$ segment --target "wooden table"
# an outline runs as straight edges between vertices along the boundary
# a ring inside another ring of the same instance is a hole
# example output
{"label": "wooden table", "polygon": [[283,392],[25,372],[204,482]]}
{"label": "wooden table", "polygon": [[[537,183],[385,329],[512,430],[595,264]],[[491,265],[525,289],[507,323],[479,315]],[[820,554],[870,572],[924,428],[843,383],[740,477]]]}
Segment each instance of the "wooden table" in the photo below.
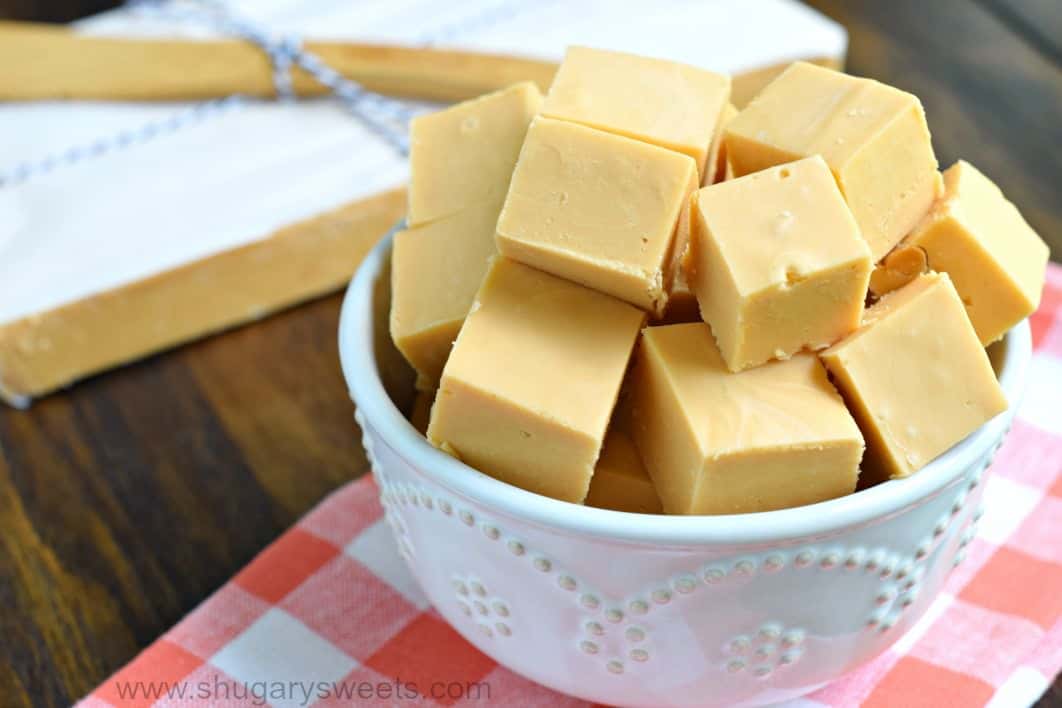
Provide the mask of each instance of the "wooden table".
{"label": "wooden table", "polygon": [[[339,367],[335,340],[340,296],[333,296],[254,325],[103,375],[39,402],[28,413],[0,409],[0,705],[64,705],[84,694],[188,612],[329,491],[365,471],[365,463]],[[942,164],[963,156],[995,178],[1062,258],[1062,163],[1056,153],[1062,139],[1062,17],[1055,0],[913,0],[875,1],[814,0],[811,4],[845,24],[851,32],[850,70],[911,90],[923,97]],[[63,20],[97,8],[108,0],[49,2],[0,0],[0,16]],[[1062,689],[1057,683],[1042,705],[1062,706]]]}

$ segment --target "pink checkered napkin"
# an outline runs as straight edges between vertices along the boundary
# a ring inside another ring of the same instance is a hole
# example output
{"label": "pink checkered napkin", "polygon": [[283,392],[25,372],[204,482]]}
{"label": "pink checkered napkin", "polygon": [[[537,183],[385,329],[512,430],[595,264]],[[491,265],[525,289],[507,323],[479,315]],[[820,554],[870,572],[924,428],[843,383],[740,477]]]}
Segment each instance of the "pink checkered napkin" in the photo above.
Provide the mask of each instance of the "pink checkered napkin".
{"label": "pink checkered napkin", "polygon": [[[489,685],[491,706],[587,706],[585,702],[561,696],[511,673],[468,644],[434,612],[397,554],[378,505],[375,485],[368,475],[333,494],[204,603],[83,701],[84,708],[117,706],[342,705],[487,705],[484,694],[475,695],[475,684]],[[1034,352],[1027,397],[987,479],[986,498],[991,500],[967,555],[925,617],[891,649],[868,666],[795,703],[801,706],[1026,706],[1039,697],[1062,667],[1062,414],[1062,267],[1051,265],[1041,308],[1032,318]]]}

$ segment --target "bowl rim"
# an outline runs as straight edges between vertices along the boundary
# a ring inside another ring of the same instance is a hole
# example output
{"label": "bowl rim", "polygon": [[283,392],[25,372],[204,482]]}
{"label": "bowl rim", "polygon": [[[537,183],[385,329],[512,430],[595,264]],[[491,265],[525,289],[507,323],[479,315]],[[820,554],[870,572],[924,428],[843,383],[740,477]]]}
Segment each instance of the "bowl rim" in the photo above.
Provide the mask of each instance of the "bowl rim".
{"label": "bowl rim", "polygon": [[375,283],[389,258],[393,235],[401,223],[380,240],[360,265],[345,295],[339,321],[339,351],[341,367],[352,398],[364,419],[393,450],[422,473],[451,491],[492,510],[554,530],[640,544],[673,546],[734,545],[758,544],[832,535],[842,530],[896,514],[940,492],[990,449],[1006,433],[1023,393],[1032,348],[1029,324],[1025,319],[1006,335],[1007,343],[1001,367],[1000,382],[1009,404],[1008,409],[990,420],[916,474],[902,480],[892,480],[854,494],[806,506],[766,512],[714,516],[648,515],[587,507],[546,497],[505,483],[483,474],[429,444],[410,424],[387,395],[381,382],[374,354],[373,292]]}

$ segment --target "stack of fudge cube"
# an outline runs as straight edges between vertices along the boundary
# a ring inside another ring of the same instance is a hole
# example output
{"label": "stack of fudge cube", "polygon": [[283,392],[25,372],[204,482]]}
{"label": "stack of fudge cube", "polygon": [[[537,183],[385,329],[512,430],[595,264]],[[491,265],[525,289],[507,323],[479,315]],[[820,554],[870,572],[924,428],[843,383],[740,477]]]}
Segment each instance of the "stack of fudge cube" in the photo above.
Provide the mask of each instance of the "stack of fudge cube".
{"label": "stack of fudge cube", "polygon": [[570,48],[546,97],[525,83],[416,119],[412,125],[408,225],[394,237],[390,328],[394,342],[418,374],[415,421],[432,444],[485,474],[535,493],[578,504],[642,513],[721,514],[767,511],[815,503],[917,472],[1008,406],[984,349],[1037,308],[1049,250],[993,182],[965,161],[939,173],[923,109],[914,94],[803,62],[791,65],[740,111],[731,104],[729,77],[691,66],[603,50]]}

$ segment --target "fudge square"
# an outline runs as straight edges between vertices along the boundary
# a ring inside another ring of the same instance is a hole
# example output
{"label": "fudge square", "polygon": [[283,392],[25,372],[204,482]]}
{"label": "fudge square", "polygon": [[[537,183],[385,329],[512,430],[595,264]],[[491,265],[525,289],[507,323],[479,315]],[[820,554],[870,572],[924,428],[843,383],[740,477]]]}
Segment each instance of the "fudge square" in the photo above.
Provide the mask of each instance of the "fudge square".
{"label": "fudge square", "polygon": [[643,311],[610,297],[499,256],[489,270],[444,369],[427,433],[428,441],[484,473],[524,489],[569,502],[583,503],[636,338],[645,318]]}
{"label": "fudge square", "polygon": [[525,82],[475,99],[463,102],[443,110],[414,118],[410,125],[410,176],[407,222],[412,226],[453,214],[477,203],[502,200],[529,124],[541,105],[541,94],[533,83]]}
{"label": "fudge square", "polygon": [[392,250],[390,332],[396,346],[417,373],[416,386],[420,391],[432,391],[437,384],[453,343],[471,306],[492,257],[496,252],[494,234],[501,200],[470,206],[461,212],[396,233]]}
{"label": "fudge square", "polygon": [[929,273],[886,295],[866,311],[861,328],[820,355],[860,425],[867,444],[862,481],[873,483],[914,473],[968,435],[973,430],[1007,408],[1007,402],[999,386],[986,353],[966,315],[963,304],[947,274]]}
{"label": "fudge square", "polygon": [[664,310],[676,267],[688,239],[688,219],[686,209],[690,193],[699,185],[694,159],[667,149],[572,123],[539,117],[532,122],[515,169],[497,229],[497,246],[503,255],[618,298],[659,315]]}
{"label": "fudge square", "polygon": [[730,93],[730,77],[679,63],[617,52],[575,46],[569,48],[542,106],[542,115],[574,122],[657,145],[689,155],[696,161],[699,174],[704,174],[711,144]]}
{"label": "fudge square", "polygon": [[821,154],[829,165],[870,248],[873,261],[879,260],[917,224],[940,191],[940,178],[921,102],[913,95],[869,79],[858,78],[803,62],[794,63],[775,79],[725,128],[726,155],[737,177],[805,156]]}
{"label": "fudge square", "polygon": [[643,333],[632,375],[634,440],[668,514],[722,514],[766,511],[808,504],[849,494],[855,490],[863,442],[860,431],[815,355],[805,354],[738,373],[728,371],[705,323],[690,323],[647,328]]}
{"label": "fudge square", "polygon": [[1039,305],[1049,252],[1047,246],[991,180],[967,162],[959,161],[944,172],[945,195],[904,243],[924,250],[931,269],[948,273],[965,305],[968,314],[982,344],[986,345],[1001,338],[1009,329],[1036,310]]}
{"label": "fudge square", "polygon": [[776,358],[784,358],[804,348],[825,348],[859,325],[872,266],[869,250],[822,157],[815,156],[700,189],[694,198],[689,260],[692,290],[696,294],[704,320],[710,324],[727,367],[736,372]]}

